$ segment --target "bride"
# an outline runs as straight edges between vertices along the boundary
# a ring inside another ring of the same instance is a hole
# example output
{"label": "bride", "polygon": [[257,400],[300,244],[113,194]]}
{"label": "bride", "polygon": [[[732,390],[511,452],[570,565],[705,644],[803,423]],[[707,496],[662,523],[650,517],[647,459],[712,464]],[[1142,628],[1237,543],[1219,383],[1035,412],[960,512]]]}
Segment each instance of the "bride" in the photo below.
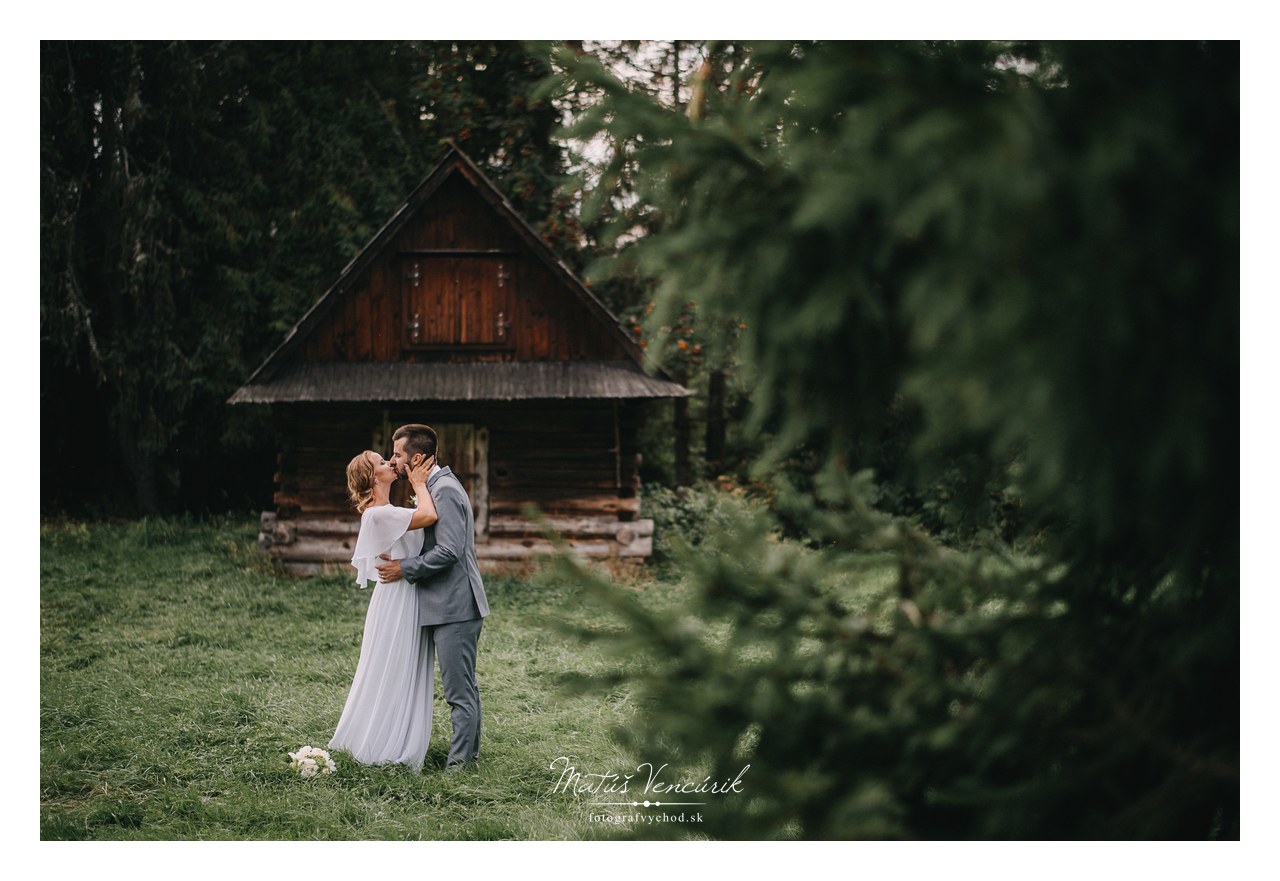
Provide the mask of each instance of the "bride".
{"label": "bride", "polygon": [[[377,584],[369,603],[358,664],[347,700],[329,747],[346,751],[363,764],[401,763],[420,771],[431,735],[433,688],[433,649],[427,629],[419,625],[417,589],[406,580]],[[362,521],[351,564],[357,569],[357,583],[362,589],[379,577],[375,567],[380,553],[399,559],[419,555],[423,539],[422,528],[436,523],[437,514],[426,484],[435,456],[421,462],[409,472],[409,480],[417,497],[416,510],[390,505],[390,488],[397,475],[392,465],[376,452],[364,451],[347,465],[348,490]]]}

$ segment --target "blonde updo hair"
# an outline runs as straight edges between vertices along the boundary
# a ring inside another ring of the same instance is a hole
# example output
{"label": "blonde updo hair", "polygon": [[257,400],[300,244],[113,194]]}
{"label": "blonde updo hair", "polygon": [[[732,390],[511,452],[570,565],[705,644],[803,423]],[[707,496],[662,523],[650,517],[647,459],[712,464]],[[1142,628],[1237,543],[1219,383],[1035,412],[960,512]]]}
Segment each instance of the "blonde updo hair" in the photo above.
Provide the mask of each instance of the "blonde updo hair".
{"label": "blonde updo hair", "polygon": [[372,504],[374,496],[375,474],[375,467],[370,457],[372,451],[364,451],[351,460],[346,468],[347,486],[351,500],[357,512],[361,513]]}

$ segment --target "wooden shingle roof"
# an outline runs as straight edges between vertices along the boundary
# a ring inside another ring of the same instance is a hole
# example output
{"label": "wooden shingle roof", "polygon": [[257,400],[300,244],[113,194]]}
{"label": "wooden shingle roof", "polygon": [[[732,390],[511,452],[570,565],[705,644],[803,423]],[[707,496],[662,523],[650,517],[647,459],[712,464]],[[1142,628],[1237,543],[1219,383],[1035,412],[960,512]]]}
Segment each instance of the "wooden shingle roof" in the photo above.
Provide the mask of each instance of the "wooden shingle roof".
{"label": "wooden shingle roof", "polygon": [[688,396],[688,390],[671,381],[648,375],[630,362],[547,362],[419,363],[300,363],[281,367],[271,378],[243,386],[230,400],[235,403],[399,401],[480,401],[671,398]]}

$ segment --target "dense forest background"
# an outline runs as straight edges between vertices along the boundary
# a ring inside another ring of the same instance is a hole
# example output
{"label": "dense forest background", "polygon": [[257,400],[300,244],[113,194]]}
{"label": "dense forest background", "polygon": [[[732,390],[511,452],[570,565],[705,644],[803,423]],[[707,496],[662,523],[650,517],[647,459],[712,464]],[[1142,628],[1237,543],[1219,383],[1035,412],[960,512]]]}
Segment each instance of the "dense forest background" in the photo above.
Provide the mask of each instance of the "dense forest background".
{"label": "dense forest background", "polygon": [[[492,175],[527,218],[572,259],[579,241],[556,231],[567,207],[555,201],[566,168],[565,149],[550,137],[562,121],[549,101],[529,98],[530,89],[550,73],[547,61],[512,43],[45,42],[41,46],[41,415],[48,443],[41,474],[42,513],[127,515],[260,509],[269,505],[274,453],[264,408],[229,408],[224,403],[431,168],[445,138],[454,138]],[[93,469],[75,467],[89,448],[96,455]]]}
{"label": "dense forest background", "polygon": [[[706,832],[726,837],[1227,838],[1239,836],[1240,747],[1240,59],[1235,43],[130,43],[44,42],[41,47],[41,513],[49,517],[258,510],[266,505],[274,456],[264,413],[223,404],[431,166],[444,138],[456,138],[667,369],[698,392],[691,405],[660,415],[648,481],[692,488],[655,499],[693,547],[671,553],[690,583],[690,607],[667,616],[642,610],[602,582],[597,591],[627,623],[622,651],[653,655],[638,698],[654,708],[637,748],[682,749],[727,777],[753,756],[758,794]],[[854,589],[869,557],[899,572],[893,595],[873,609]],[[87,447],[101,455],[92,469],[76,469]]]}

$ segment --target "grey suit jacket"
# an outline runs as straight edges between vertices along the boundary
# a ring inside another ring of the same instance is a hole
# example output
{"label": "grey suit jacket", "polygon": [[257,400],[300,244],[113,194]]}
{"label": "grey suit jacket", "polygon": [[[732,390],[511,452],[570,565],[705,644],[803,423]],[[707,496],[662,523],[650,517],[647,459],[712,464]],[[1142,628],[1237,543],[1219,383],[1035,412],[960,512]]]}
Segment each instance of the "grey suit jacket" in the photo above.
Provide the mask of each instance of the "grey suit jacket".
{"label": "grey suit jacket", "polygon": [[490,613],[476,558],[474,516],[466,492],[449,467],[443,467],[428,480],[428,490],[437,509],[438,521],[425,529],[422,555],[401,560],[402,574],[417,587],[419,602],[419,620],[422,625],[444,624],[483,618]]}

